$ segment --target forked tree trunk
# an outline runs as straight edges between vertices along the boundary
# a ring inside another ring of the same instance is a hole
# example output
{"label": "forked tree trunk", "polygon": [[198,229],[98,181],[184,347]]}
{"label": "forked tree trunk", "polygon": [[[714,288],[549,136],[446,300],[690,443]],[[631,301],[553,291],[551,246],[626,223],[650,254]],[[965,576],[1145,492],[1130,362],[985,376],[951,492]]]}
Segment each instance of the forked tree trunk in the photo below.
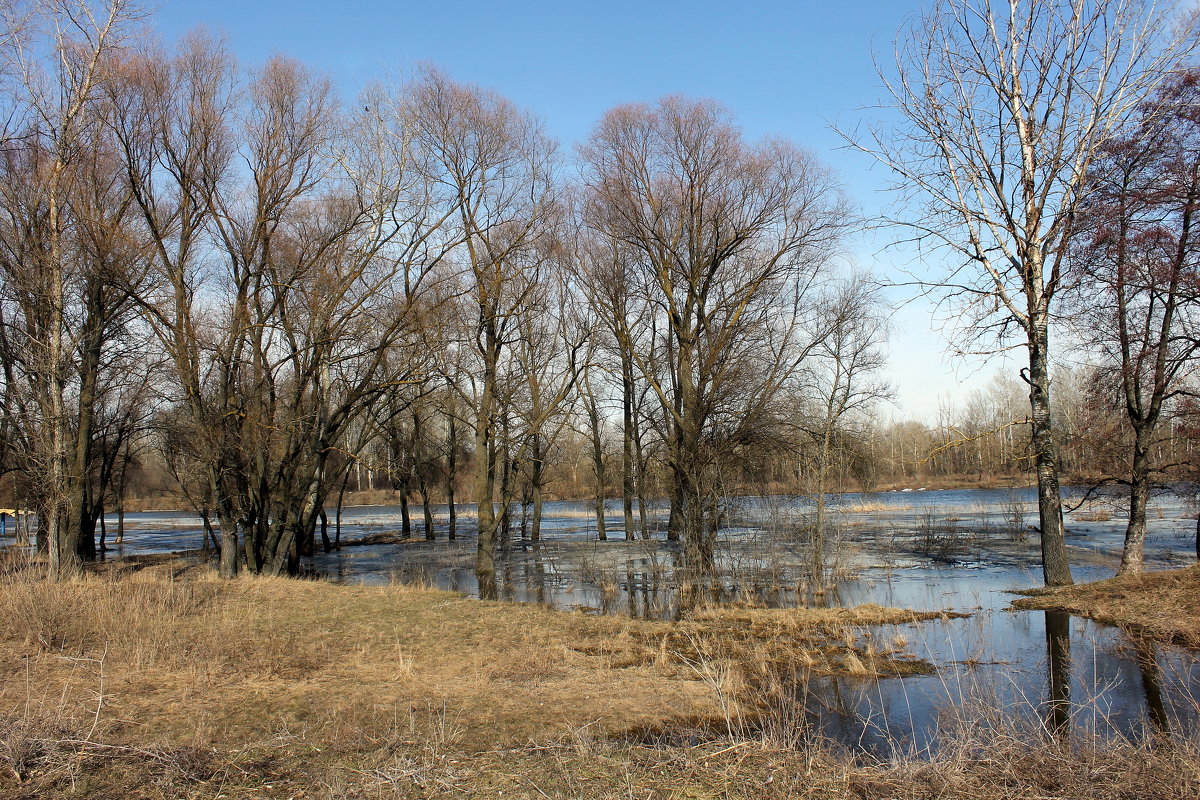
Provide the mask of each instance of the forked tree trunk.
{"label": "forked tree trunk", "polygon": [[435,539],[435,533],[428,478],[426,471],[426,463],[424,447],[423,420],[418,409],[414,408],[413,417],[414,470],[418,491],[422,504],[424,532],[425,539],[431,541]]}
{"label": "forked tree trunk", "polygon": [[510,444],[510,424],[507,409],[502,414],[500,455],[501,463],[499,488],[500,500],[499,523],[499,542],[503,548],[507,548],[511,541],[511,506],[513,471]]}
{"label": "forked tree trunk", "polygon": [[341,550],[341,521],[345,495],[351,470],[347,469],[343,476],[339,489],[335,512],[335,523],[334,550]]}
{"label": "forked tree trunk", "polygon": [[535,435],[532,458],[531,469],[530,500],[532,504],[532,510],[530,539],[537,542],[541,539],[541,526],[543,511],[543,495],[544,467],[541,437]]}
{"label": "forked tree trunk", "polygon": [[635,430],[634,439],[636,466],[636,488],[641,535],[644,540],[649,540],[651,536],[649,520],[649,511],[647,506],[646,483],[647,466],[640,431]]}
{"label": "forked tree trunk", "polygon": [[478,463],[476,467],[475,493],[478,519],[478,537],[476,559],[476,572],[480,587],[480,595],[485,599],[496,599],[495,557],[497,518],[494,505],[495,487],[495,449],[487,428],[490,424],[482,414],[476,425],[475,441]]}

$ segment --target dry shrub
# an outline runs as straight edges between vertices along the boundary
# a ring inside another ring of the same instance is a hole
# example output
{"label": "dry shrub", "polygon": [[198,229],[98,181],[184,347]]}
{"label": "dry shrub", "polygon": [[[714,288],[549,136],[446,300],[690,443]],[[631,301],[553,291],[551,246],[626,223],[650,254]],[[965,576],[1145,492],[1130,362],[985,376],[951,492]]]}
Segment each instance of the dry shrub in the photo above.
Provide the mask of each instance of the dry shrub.
{"label": "dry shrub", "polygon": [[890,504],[877,501],[862,500],[857,502],[850,502],[834,506],[834,510],[847,514],[857,514],[890,513],[911,510],[912,506],[905,504]]}
{"label": "dry shrub", "polygon": [[568,651],[562,646],[521,651],[514,657],[492,665],[487,670],[487,675],[491,680],[525,684],[539,684],[569,676],[569,667]]}
{"label": "dry shrub", "polygon": [[50,716],[0,716],[0,764],[21,783],[36,774],[58,776],[69,774],[77,761],[78,745],[67,744],[78,739],[78,733],[67,729],[60,720]]}
{"label": "dry shrub", "polygon": [[[94,729],[69,725],[60,719],[43,712],[18,716],[0,716],[0,796],[17,798],[154,796],[183,797],[196,796],[195,788],[227,767],[213,751],[190,747],[131,746],[109,743]],[[149,789],[153,794],[142,794]]]}
{"label": "dry shrub", "polygon": [[353,644],[337,637],[315,634],[302,600],[306,583],[280,578],[244,577],[230,585],[206,574],[181,580],[174,579],[177,570],[168,568],[123,576],[118,572],[59,582],[25,579],[0,582],[0,613],[9,622],[0,632],[0,640],[21,644],[45,654],[105,656],[128,670],[162,669],[180,671],[185,675],[237,672],[248,677],[302,678],[343,655]]}
{"label": "dry shrub", "polygon": [[[855,800],[977,800],[985,798],[1012,800],[1190,800],[1200,795],[1200,731],[1193,727],[1166,733],[1152,728],[1130,735],[1102,732],[1078,725],[1068,733],[1052,731],[1034,707],[1020,713],[981,696],[968,696],[941,711],[935,738],[928,748],[906,749],[899,743],[889,756],[857,754],[810,726],[806,710],[809,702],[809,673],[776,674],[772,680],[747,680],[723,660],[696,662],[696,672],[712,693],[720,713],[716,717],[629,730],[619,742],[657,748],[667,760],[690,767],[681,784],[707,788],[713,796],[725,796],[710,788],[719,783],[713,771],[749,784],[761,780],[758,798],[815,798]],[[645,794],[648,776],[631,782]],[[766,762],[767,772],[756,772],[756,756]],[[712,762],[718,756],[735,762]],[[697,788],[694,796],[711,796]]]}
{"label": "dry shrub", "polygon": [[851,608],[816,608],[770,609],[711,607],[693,609],[684,620],[668,629],[666,635],[669,649],[692,660],[722,658],[737,662],[745,673],[773,680],[777,673],[789,673],[801,668],[820,674],[875,676],[929,672],[932,666],[897,649],[877,651],[870,639],[862,646],[857,641],[861,634],[876,625],[909,623],[958,616],[949,612],[919,612],[867,604]]}

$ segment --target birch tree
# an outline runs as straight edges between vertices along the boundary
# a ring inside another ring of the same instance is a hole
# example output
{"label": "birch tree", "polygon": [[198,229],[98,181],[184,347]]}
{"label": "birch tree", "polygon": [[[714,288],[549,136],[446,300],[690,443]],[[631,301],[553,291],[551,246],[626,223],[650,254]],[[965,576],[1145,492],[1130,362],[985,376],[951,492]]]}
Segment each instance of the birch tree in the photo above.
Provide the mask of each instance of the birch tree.
{"label": "birch tree", "polygon": [[1064,280],[1063,258],[1077,213],[1087,196],[1086,176],[1101,147],[1124,129],[1133,113],[1195,43],[1191,30],[1176,27],[1171,4],[1131,0],[936,0],[926,12],[912,18],[898,36],[895,70],[883,75],[889,96],[886,109],[899,120],[848,138],[895,172],[900,214],[893,221],[907,227],[921,250],[945,259],[948,274],[926,284],[959,304],[974,337],[986,328],[1007,344],[1011,334],[1026,349],[1028,362],[1020,372],[1029,389],[1033,449],[1035,454],[1044,579],[1049,586],[1072,583],[1061,511],[1058,456],[1051,400],[1051,324]]}

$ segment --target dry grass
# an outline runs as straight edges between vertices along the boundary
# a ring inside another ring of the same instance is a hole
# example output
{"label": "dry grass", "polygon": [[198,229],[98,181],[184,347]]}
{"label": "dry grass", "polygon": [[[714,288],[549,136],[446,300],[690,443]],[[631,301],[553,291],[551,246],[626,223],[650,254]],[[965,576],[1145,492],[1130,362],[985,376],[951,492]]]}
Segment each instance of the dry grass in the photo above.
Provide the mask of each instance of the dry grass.
{"label": "dry grass", "polygon": [[912,506],[905,504],[890,504],[877,501],[863,501],[843,503],[832,507],[834,511],[846,514],[869,514],[887,512],[898,512],[911,510]]}
{"label": "dry grass", "polygon": [[1108,522],[1112,520],[1112,510],[1104,508],[1094,508],[1092,509],[1076,511],[1071,515],[1074,520],[1084,522]]}
{"label": "dry grass", "polygon": [[[811,608],[781,609],[710,607],[694,610],[672,628],[671,637],[702,645],[703,649],[691,648],[698,655],[731,659],[742,668],[786,670],[800,665],[807,671],[819,673],[885,676],[929,672],[930,665],[896,649],[876,649],[871,642],[870,629],[882,625],[893,625],[962,616],[948,612],[919,612],[868,604],[852,608]],[[864,631],[867,642],[858,643]]]}
{"label": "dry grass", "polygon": [[876,788],[864,797],[925,798],[985,798],[1067,800],[1183,800],[1200,794],[1200,741],[1193,735],[1174,738],[1099,738],[1082,730],[1069,737],[1052,733],[1036,714],[1022,720],[1000,710],[993,703],[969,701],[939,718],[942,727],[930,759],[900,758],[879,766],[881,773],[863,782]]}
{"label": "dry grass", "polygon": [[1031,590],[1027,592],[1030,596],[1013,602],[1014,608],[1060,610],[1091,618],[1104,623],[1116,625],[1149,637],[1190,647],[1200,647],[1200,565],[1191,567],[1124,576],[1077,586]]}
{"label": "dry grass", "polygon": [[[209,574],[164,561],[132,575],[116,572],[56,585],[33,580],[18,570],[0,578],[0,666],[10,678],[0,685],[0,798],[350,798],[747,798],[1194,797],[1199,786],[1193,758],[1175,749],[1086,753],[1087,771],[1072,768],[1074,755],[1012,736],[1002,753],[959,749],[932,763],[863,764],[804,734],[804,720],[780,700],[796,687],[785,680],[805,671],[881,673],[903,670],[911,659],[871,644],[868,625],[924,620],[928,615],[877,607],[843,610],[698,609],[676,624],[555,612],[531,606],[479,602],[444,592],[399,586],[353,587],[277,579],[214,580]],[[684,739],[650,743],[640,731],[695,731]],[[1016,776],[1001,768],[1005,762],[1022,765]]]}
{"label": "dry grass", "polygon": [[[483,603],[446,592],[400,586],[354,587],[281,579],[248,578],[228,583],[179,563],[161,562],[129,575],[120,570],[55,585],[16,570],[0,581],[0,669],[21,679],[0,684],[0,767],[8,765],[9,778],[0,778],[0,793],[35,785],[46,791],[78,781],[82,766],[97,757],[128,757],[160,765],[184,751],[210,754],[260,750],[278,739],[290,759],[300,751],[340,765],[401,735],[425,742],[429,726],[453,731],[454,748],[466,753],[556,739],[583,727],[602,737],[627,728],[718,713],[708,688],[689,666],[716,651],[721,629],[714,612],[680,624],[569,614],[526,605]],[[824,670],[844,672],[857,656],[849,632],[877,613],[810,612],[725,648],[723,658],[740,658],[746,672],[787,652],[812,651]],[[884,669],[888,656],[868,654],[872,669]]]}

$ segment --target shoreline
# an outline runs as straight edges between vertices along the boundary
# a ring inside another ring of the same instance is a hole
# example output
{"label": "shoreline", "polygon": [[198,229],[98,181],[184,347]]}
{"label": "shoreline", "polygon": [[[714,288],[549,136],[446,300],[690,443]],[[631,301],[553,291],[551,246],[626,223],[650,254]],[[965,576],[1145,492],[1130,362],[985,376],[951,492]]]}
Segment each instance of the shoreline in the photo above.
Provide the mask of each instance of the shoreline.
{"label": "shoreline", "polygon": [[[869,489],[853,488],[830,490],[826,495],[866,495],[901,492],[971,490],[1009,490],[1034,488],[1036,484],[1033,480],[1022,478],[979,480],[971,478],[931,478],[925,481],[899,481],[882,484]],[[399,506],[399,494],[391,490],[365,490],[361,492],[348,492],[343,509]],[[196,513],[191,507],[164,502],[163,497],[156,500],[132,498],[126,501],[125,513]],[[779,491],[747,492],[737,497],[786,496],[811,496],[812,492],[780,490]],[[554,495],[545,497],[545,502],[593,502],[593,498],[586,496],[575,497]],[[474,501],[458,499],[455,506],[465,512],[474,508]],[[1064,480],[1064,488],[1086,485],[1088,481],[1082,478]],[[605,498],[610,502],[622,499],[618,493]],[[438,498],[432,505],[445,506],[445,498]],[[410,498],[413,508],[420,508],[420,503]],[[648,501],[664,501],[665,497],[653,497]],[[112,516],[115,512],[107,511],[105,516]]]}
{"label": "shoreline", "polygon": [[1187,567],[1146,572],[1064,587],[1045,587],[1014,592],[1025,596],[1011,603],[1014,610],[1037,610],[1060,611],[1117,627],[1139,638],[1200,650],[1200,564]]}

